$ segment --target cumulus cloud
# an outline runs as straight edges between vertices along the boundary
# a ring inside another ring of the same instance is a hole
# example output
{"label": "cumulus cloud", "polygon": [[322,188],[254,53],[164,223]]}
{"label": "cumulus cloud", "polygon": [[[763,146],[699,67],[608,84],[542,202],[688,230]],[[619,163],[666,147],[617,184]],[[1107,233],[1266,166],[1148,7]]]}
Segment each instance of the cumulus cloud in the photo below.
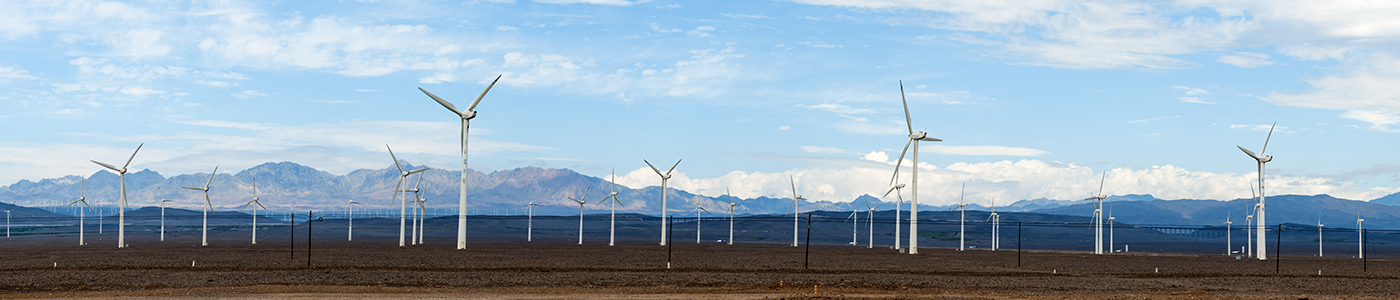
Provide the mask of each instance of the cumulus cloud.
{"label": "cumulus cloud", "polygon": [[1400,114],[1400,90],[1395,90],[1395,86],[1400,85],[1400,60],[1389,54],[1377,53],[1337,74],[1309,78],[1307,82],[1315,89],[1297,93],[1275,92],[1260,98],[1276,105],[1335,110],[1345,110],[1341,117],[1370,123],[1370,128],[1385,132],[1393,132],[1391,125],[1395,124],[1393,116]]}
{"label": "cumulus cloud", "polygon": [[129,86],[119,90],[120,93],[135,96],[147,96],[151,95],[164,94],[165,91],[139,86]]}
{"label": "cumulus cloud", "polygon": [[650,2],[650,0],[627,1],[623,0],[534,0],[539,3],[562,4],[589,4],[600,5],[623,6],[628,6],[636,4]]}
{"label": "cumulus cloud", "polygon": [[1218,62],[1224,63],[1244,68],[1252,68],[1265,65],[1272,65],[1275,63],[1268,61],[1269,55],[1261,53],[1247,52],[1238,52],[1236,53],[1223,55],[1218,58]]}
{"label": "cumulus cloud", "polygon": [[1214,104],[1214,103],[1202,100],[1200,98],[1196,97],[1180,97],[1177,99],[1183,102],[1191,103],[1204,104]]}
{"label": "cumulus cloud", "polygon": [[35,79],[36,77],[29,75],[28,71],[21,69],[10,67],[0,66],[0,81],[12,79]]}
{"label": "cumulus cloud", "polygon": [[235,97],[247,99],[255,97],[265,97],[270,96],[268,93],[254,90],[245,90],[238,93],[229,94]]}

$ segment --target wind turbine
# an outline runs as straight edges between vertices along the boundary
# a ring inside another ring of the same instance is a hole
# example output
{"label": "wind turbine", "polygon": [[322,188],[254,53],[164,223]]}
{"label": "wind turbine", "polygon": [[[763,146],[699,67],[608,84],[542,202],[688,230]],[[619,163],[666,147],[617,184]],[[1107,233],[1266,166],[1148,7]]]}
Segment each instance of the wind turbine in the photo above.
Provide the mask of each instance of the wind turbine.
{"label": "wind turbine", "polygon": [[792,208],[794,219],[793,242],[791,246],[796,248],[798,245],[798,206],[799,200],[807,200],[801,196],[797,194],[795,187],[795,178],[794,180],[790,174],[790,182],[792,186],[793,196],[793,201]]}
{"label": "wind turbine", "polygon": [[85,178],[80,176],[80,197],[67,205],[64,206],[67,207],[77,203],[81,203],[84,205],[77,207],[80,215],[80,223],[79,221],[80,229],[80,241],[79,245],[85,245],[84,237],[85,229],[84,231],[85,215],[82,209],[83,206],[86,206],[89,210],[96,211],[85,200]]}
{"label": "wind turbine", "polygon": [[1322,230],[1324,225],[1320,222],[1320,214],[1319,212],[1318,224],[1317,222],[1318,232],[1318,257],[1322,257],[1323,255],[1323,239]]}
{"label": "wind turbine", "polygon": [[[410,230],[410,235],[411,245],[416,245],[420,243],[418,239],[418,225],[419,220],[418,215],[419,211],[416,206],[413,211],[412,226]],[[419,174],[419,177],[413,189],[402,189],[397,192],[413,192],[415,205],[420,205],[419,188],[422,182],[423,174]],[[405,202],[408,201],[405,193]]]}
{"label": "wind turbine", "polygon": [[609,246],[615,246],[615,213],[617,205],[622,205],[617,197],[619,193],[615,191],[615,169],[610,180],[610,193],[597,203],[600,205],[609,202],[610,199],[612,204],[611,210],[610,225],[610,231]]}
{"label": "wind turbine", "polygon": [[10,237],[10,230],[11,225],[10,220],[11,214],[11,210],[5,210],[6,216],[6,236],[8,240]]}
{"label": "wind turbine", "polygon": [[858,211],[854,207],[852,213],[846,220],[850,220],[854,219],[854,222],[852,222],[853,228],[853,235],[851,245],[854,246],[858,245],[857,242],[858,236],[857,232],[858,220]]}
{"label": "wind turbine", "polygon": [[[868,244],[868,249],[873,248],[873,212],[881,205],[876,205],[872,206],[869,201],[868,197],[864,198],[868,208],[868,213],[867,222],[869,223]],[[899,227],[898,226],[897,222],[895,227]]]}
{"label": "wind turbine", "polygon": [[[164,241],[165,233],[165,208],[166,208],[165,204],[173,202],[174,201],[167,200],[162,197],[162,200],[159,202],[161,210],[160,233],[160,241]],[[163,197],[163,193],[162,194]]]}
{"label": "wind turbine", "polygon": [[136,154],[145,143],[141,143],[122,167],[118,168],[112,165],[92,160],[89,161],[117,172],[120,176],[121,192],[119,206],[119,227],[118,248],[126,248],[127,246],[124,240],[124,229],[125,225],[124,220],[124,214],[126,209],[127,201],[126,188],[124,182],[124,177],[127,172],[127,168]]}
{"label": "wind turbine", "polygon": [[1095,233],[1095,245],[1094,254],[1103,254],[1103,233],[1102,222],[1103,217],[1102,200],[1108,197],[1102,193],[1104,181],[1106,180],[1106,172],[1104,172],[1101,179],[1101,186],[1098,194],[1084,199],[1085,200],[1095,200],[1094,205],[1093,222]]}
{"label": "wind turbine", "polygon": [[726,188],[726,198],[729,203],[728,207],[730,219],[730,226],[728,244],[733,246],[733,240],[734,218],[734,211],[735,207],[740,205],[740,204],[733,202],[731,195],[728,188]]}
{"label": "wind turbine", "polygon": [[1259,190],[1258,201],[1256,205],[1257,224],[1256,231],[1258,247],[1256,248],[1258,260],[1266,260],[1266,238],[1264,234],[1266,224],[1265,217],[1265,197],[1264,193],[1265,189],[1265,163],[1272,161],[1273,156],[1264,155],[1270,138],[1276,122],[1271,127],[1261,151],[1257,154],[1240,146],[1236,146],[1238,148],[1257,161],[1258,171]]}
{"label": "wind turbine", "polygon": [[[385,145],[394,160],[394,162],[400,173],[399,179],[392,199],[390,205],[396,202],[399,194],[403,188],[403,184],[406,178],[412,174],[428,170],[428,168],[421,168],[416,170],[408,171],[404,170],[388,145]],[[401,203],[400,226],[399,247],[405,246],[406,221],[407,205],[407,196],[405,193],[405,200]],[[460,235],[466,227],[462,226],[459,230],[459,249],[464,248],[464,235]],[[464,168],[463,177],[465,183],[465,177],[467,173]],[[462,194],[465,195],[465,190]]]}
{"label": "wind turbine", "polygon": [[1253,212],[1258,212],[1258,197],[1255,191],[1255,187],[1253,183],[1251,183],[1251,187],[1252,199],[1254,200],[1253,211],[1252,213],[1248,208],[1247,211],[1245,229],[1247,236],[1247,246],[1246,257],[1253,257],[1254,253],[1253,248],[1253,232],[1251,230],[1254,225],[1253,220]]}
{"label": "wind turbine", "polygon": [[591,187],[589,187],[580,199],[575,199],[569,196],[568,199],[580,204],[579,227],[578,244],[581,245],[583,244],[582,236],[583,234],[583,221],[584,217],[583,210],[585,202],[586,197],[589,191],[591,191]]}
{"label": "wind turbine", "polygon": [[679,159],[673,167],[663,174],[654,166],[644,159],[644,162],[660,176],[662,181],[661,194],[661,222],[662,226],[661,231],[661,240],[660,245],[665,246],[667,239],[666,237],[667,233],[667,210],[666,201],[667,189],[666,191],[668,181],[671,177],[671,173],[681,161]]}
{"label": "wind turbine", "polygon": [[697,229],[696,234],[697,240],[697,244],[701,244],[701,232],[700,234],[701,226],[701,217],[702,217],[701,213],[709,211],[698,205],[692,212],[695,212],[697,220]]}
{"label": "wind turbine", "polygon": [[1359,211],[1358,210],[1357,219],[1358,245],[1358,254],[1357,258],[1364,258],[1363,237],[1362,222],[1365,220],[1360,217]]}
{"label": "wind turbine", "polygon": [[426,218],[427,214],[426,207],[426,201],[429,199],[423,198],[419,198],[416,202],[418,206],[417,209],[421,212],[418,216],[417,237],[417,243],[421,245],[421,244],[425,244],[424,236],[424,232],[426,225]]}
{"label": "wind turbine", "polygon": [[527,222],[527,242],[532,242],[533,220],[533,206],[536,206],[537,204],[533,202],[529,202],[527,206],[528,221]]}
{"label": "wind turbine", "polygon": [[902,79],[900,82],[901,98],[903,105],[906,118],[906,123],[909,133],[909,139],[901,153],[899,159],[897,159],[895,173],[892,177],[891,184],[894,184],[901,166],[903,158],[908,151],[911,144],[914,146],[914,152],[912,158],[912,168],[911,189],[910,216],[909,254],[918,254],[917,233],[917,227],[918,223],[917,218],[918,206],[917,195],[917,178],[919,146],[918,141],[926,141],[937,142],[943,140],[935,138],[928,137],[926,132],[921,131],[917,132],[913,131],[912,126],[912,121],[904,94]]}
{"label": "wind turbine", "polygon": [[348,200],[347,203],[348,229],[347,227],[347,241],[353,241],[353,205],[362,205],[362,204],[353,200]]}
{"label": "wind turbine", "polygon": [[463,165],[460,185],[457,242],[457,250],[465,249],[466,241],[466,222],[467,200],[468,168],[467,164],[468,160],[468,136],[470,120],[476,117],[477,113],[474,109],[480,102],[495,83],[502,77],[500,75],[479,95],[472,102],[465,111],[457,109],[456,107],[447,101],[421,88],[418,89],[449,110],[457,114],[461,120],[461,153]]}
{"label": "wind turbine", "polygon": [[965,221],[966,217],[965,212],[965,208],[968,204],[963,201],[965,194],[965,181],[962,185],[962,192],[960,192],[960,203],[951,210],[961,210],[960,227],[960,232],[959,236],[960,240],[958,251],[964,251],[965,241]]}
{"label": "wind turbine", "polygon": [[[1226,255],[1230,254],[1232,250],[1231,229],[1232,222],[1229,213],[1227,213],[1227,221],[1222,224],[1227,226],[1226,234],[1227,240],[1227,250]],[[1321,225],[1319,222],[1319,238],[1320,234]],[[1321,252],[1320,251],[1321,247],[1319,247],[1319,257]]]}
{"label": "wind turbine", "polygon": [[988,219],[992,222],[992,230],[991,251],[996,251],[999,247],[999,216],[996,212],[995,198],[992,198],[991,212]]}
{"label": "wind turbine", "polygon": [[203,191],[206,202],[206,206],[204,207],[203,218],[203,224],[201,246],[208,246],[207,240],[208,218],[208,212],[213,208],[208,194],[209,193],[210,185],[217,171],[218,166],[217,165],[211,173],[209,179],[203,187],[182,187],[186,189],[199,190]]}
{"label": "wind turbine", "polygon": [[890,188],[882,197],[883,198],[887,197],[891,192],[901,191],[896,193],[897,201],[895,204],[895,226],[893,226],[895,231],[894,236],[894,249],[901,249],[900,215],[901,213],[900,208],[903,203],[902,196],[902,189],[906,185],[902,183],[899,183]]}
{"label": "wind turbine", "polygon": [[258,207],[262,207],[266,211],[266,207],[261,204],[257,196],[257,192],[256,177],[253,178],[254,197],[242,207],[238,208],[241,210],[250,206],[253,206],[253,220],[252,224],[253,228],[252,235],[252,244],[256,244],[256,229],[257,231],[256,223],[257,211]]}
{"label": "wind turbine", "polygon": [[1114,242],[1114,229],[1115,217],[1112,216],[1112,210],[1110,204],[1109,209],[1108,217],[1109,223],[1109,238],[1108,251],[1113,254],[1115,245]]}

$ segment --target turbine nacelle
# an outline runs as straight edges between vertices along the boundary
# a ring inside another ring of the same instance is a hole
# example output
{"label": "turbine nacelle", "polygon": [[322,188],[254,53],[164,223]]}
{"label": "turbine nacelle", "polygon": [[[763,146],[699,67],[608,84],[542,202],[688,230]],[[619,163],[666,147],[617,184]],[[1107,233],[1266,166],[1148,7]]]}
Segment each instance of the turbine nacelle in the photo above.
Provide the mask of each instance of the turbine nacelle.
{"label": "turbine nacelle", "polygon": [[932,141],[942,141],[941,139],[928,137],[926,132],[921,131],[910,134],[909,136],[911,140]]}

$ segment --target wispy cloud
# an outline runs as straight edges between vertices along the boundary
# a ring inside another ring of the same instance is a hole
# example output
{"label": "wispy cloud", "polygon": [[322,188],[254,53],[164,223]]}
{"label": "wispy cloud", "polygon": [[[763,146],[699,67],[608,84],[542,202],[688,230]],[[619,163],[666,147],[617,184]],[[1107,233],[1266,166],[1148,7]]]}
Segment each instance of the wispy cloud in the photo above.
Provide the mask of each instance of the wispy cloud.
{"label": "wispy cloud", "polygon": [[1218,58],[1218,62],[1224,63],[1244,68],[1252,68],[1267,65],[1273,65],[1274,63],[1268,60],[1269,56],[1268,54],[1249,52],[1238,52],[1236,53],[1223,55]]}
{"label": "wispy cloud", "polygon": [[1167,120],[1179,118],[1182,116],[1180,115],[1175,115],[1177,116],[1164,117],[1166,116],[1144,119],[1140,119],[1136,120],[1128,121],[1128,123],[1138,123],[1156,121],[1163,120]]}

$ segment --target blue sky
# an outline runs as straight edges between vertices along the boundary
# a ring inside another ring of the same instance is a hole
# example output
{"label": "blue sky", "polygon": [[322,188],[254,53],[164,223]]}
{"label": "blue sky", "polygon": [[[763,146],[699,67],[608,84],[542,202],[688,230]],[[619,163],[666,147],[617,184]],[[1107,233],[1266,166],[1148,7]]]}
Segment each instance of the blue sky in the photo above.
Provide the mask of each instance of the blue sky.
{"label": "blue sky", "polygon": [[939,204],[956,203],[957,186],[966,181],[971,202],[1083,198],[1096,192],[1099,173],[1108,172],[1107,194],[1152,194],[1166,199],[1247,197],[1256,166],[1236,145],[1258,151],[1272,121],[1279,124],[1268,149],[1270,194],[1329,194],[1362,201],[1400,191],[1400,162],[1393,153],[1400,141],[1400,33],[1400,5],[1349,1],[980,1],[846,0],[734,1],[520,0],[516,1],[197,1],[25,1],[0,10],[0,128],[0,183],[96,172],[89,159],[118,163],[139,143],[147,144],[132,165],[169,175],[246,168],[265,162],[293,161],[338,174],[390,165],[385,143],[409,162],[456,170],[457,118],[415,89],[421,87],[464,107],[497,75],[504,76],[478,108],[471,135],[472,169],[488,171],[529,166],[567,168],[598,177],[617,169],[619,183],[634,187],[660,184],[641,159],[665,166],[683,158],[672,186],[713,196],[730,187],[738,197],[788,196],[787,177],[796,177],[802,194],[814,200],[848,201],[858,195],[883,193],[906,135],[898,84],[903,81],[915,128],[946,141],[922,146],[920,202]]}

